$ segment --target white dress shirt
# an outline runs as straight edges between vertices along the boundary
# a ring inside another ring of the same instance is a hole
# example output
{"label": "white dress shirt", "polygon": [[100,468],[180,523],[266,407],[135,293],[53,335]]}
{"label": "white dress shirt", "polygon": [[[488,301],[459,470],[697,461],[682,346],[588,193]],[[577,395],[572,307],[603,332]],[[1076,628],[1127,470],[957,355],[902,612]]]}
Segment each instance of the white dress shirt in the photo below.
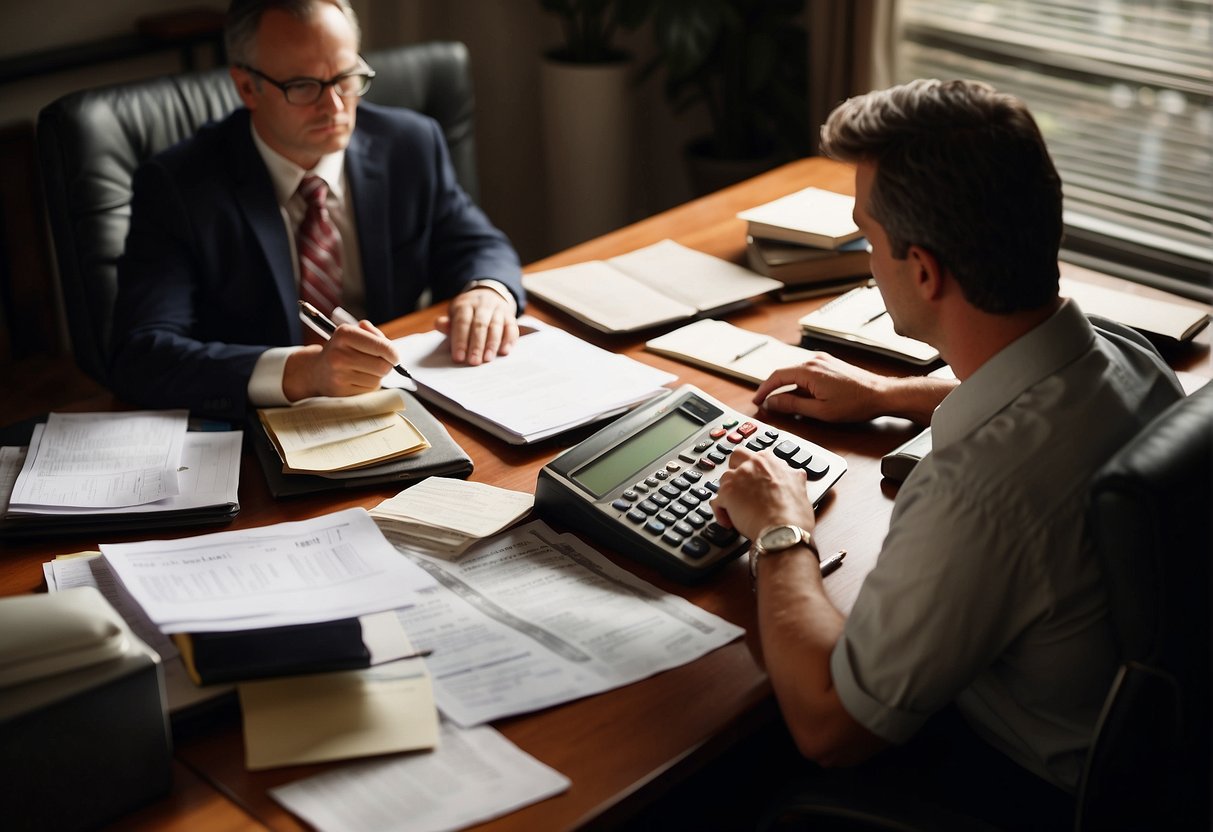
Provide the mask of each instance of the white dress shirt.
{"label": "white dress shirt", "polygon": [[[296,234],[306,210],[306,202],[297,192],[302,179],[309,174],[319,176],[328,186],[326,204],[331,218],[341,237],[341,255],[343,275],[341,308],[357,319],[366,318],[365,291],[355,217],[344,166],[345,150],[325,155],[311,171],[305,170],[268,147],[250,123],[254,145],[268,169],[287,235],[296,289],[300,281]],[[256,407],[284,406],[289,403],[282,389],[286,359],[298,346],[269,348],[258,359],[248,384],[249,402]],[[517,303],[510,291],[499,280],[475,280],[464,289],[488,288],[500,295],[517,309]]]}

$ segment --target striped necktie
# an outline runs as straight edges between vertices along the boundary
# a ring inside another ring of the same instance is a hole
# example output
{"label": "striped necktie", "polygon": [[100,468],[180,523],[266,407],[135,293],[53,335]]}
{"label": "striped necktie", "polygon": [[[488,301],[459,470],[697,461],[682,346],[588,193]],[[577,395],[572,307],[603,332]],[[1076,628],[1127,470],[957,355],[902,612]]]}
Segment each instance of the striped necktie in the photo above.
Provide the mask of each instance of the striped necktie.
{"label": "striped necktie", "polygon": [[326,204],[328,188],[320,176],[308,175],[301,182],[298,192],[306,202],[306,211],[299,227],[297,241],[300,276],[300,297],[331,318],[335,308],[341,304],[342,279],[341,248],[340,236],[330,217]]}

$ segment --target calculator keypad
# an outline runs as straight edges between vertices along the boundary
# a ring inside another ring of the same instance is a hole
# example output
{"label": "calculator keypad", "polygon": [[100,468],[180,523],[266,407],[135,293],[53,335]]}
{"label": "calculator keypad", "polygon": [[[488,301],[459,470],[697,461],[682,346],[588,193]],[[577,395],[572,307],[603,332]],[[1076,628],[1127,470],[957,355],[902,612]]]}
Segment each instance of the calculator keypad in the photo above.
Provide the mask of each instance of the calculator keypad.
{"label": "calculator keypad", "polygon": [[830,471],[829,461],[813,455],[811,446],[796,437],[784,438],[779,431],[753,422],[729,418],[707,428],[707,433],[690,446],[678,450],[670,461],[657,464],[647,476],[624,490],[611,504],[612,508],[625,512],[624,516],[661,544],[693,561],[702,560],[715,547],[725,548],[736,543],[740,536],[736,531],[716,523],[709,501],[719,488],[717,480],[735,449],[741,445],[754,452],[769,451],[792,467],[805,471],[810,480],[822,479]]}

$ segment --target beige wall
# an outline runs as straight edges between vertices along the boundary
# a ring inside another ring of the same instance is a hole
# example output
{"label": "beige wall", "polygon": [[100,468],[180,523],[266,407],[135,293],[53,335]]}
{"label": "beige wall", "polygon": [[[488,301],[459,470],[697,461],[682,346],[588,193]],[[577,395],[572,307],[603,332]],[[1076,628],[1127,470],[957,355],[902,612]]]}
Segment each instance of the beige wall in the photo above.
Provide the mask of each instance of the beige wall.
{"label": "beige wall", "polygon": [[[559,24],[530,0],[352,0],[363,24],[365,46],[369,49],[432,39],[462,40],[470,48],[477,99],[477,132],[482,205],[496,223],[511,236],[525,263],[551,253],[544,227],[543,159],[540,148],[538,79],[541,52],[559,40]],[[0,59],[130,32],[137,17],[187,6],[226,7],[226,2],[146,0],[41,0],[35,3],[4,2],[0,11]],[[635,92],[637,128],[631,221],[664,209],[691,197],[679,155],[680,144],[707,124],[701,113],[675,120],[664,103],[658,78],[652,78]],[[125,81],[179,71],[177,57],[170,53],[0,85],[0,124],[36,119],[37,110],[59,96],[84,87]],[[622,40],[643,58],[649,44],[646,34],[636,33]],[[209,56],[199,53],[205,66]]]}

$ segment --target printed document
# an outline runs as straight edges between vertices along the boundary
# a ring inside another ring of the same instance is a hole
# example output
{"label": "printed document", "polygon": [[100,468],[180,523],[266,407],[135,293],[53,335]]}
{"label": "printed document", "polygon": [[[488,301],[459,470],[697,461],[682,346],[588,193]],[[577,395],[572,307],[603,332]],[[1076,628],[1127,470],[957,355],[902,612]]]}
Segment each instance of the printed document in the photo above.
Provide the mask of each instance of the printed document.
{"label": "printed document", "polygon": [[568,790],[570,780],[516,747],[498,732],[486,726],[464,731],[444,722],[437,750],[347,765],[321,774],[269,790],[275,800],[322,832],[379,832],[390,829],[402,832],[442,832],[460,829],[495,818]]}
{"label": "printed document", "polygon": [[[237,504],[243,432],[239,431],[216,431],[212,432],[189,432],[185,434],[177,473],[179,493],[145,504],[104,508],[91,508],[56,506],[31,506],[9,509],[13,515],[103,515],[107,517],[150,512],[168,512]],[[36,454],[44,436],[43,425],[35,425],[29,451]],[[2,475],[0,475],[0,505],[5,494]]]}
{"label": "printed document", "polygon": [[479,544],[456,563],[423,556],[389,533],[389,538],[437,579],[438,585],[419,594],[417,605],[397,612],[415,647],[435,651],[426,661],[433,677],[438,707],[446,717],[465,727],[566,702],[633,682],[691,661],[741,636],[744,630],[676,596],[664,592],[610,562],[571,534],[560,535],[538,520]]}
{"label": "printed document", "polygon": [[354,508],[307,520],[251,529],[216,533],[175,540],[101,545],[101,551],[124,587],[163,632],[231,631],[336,620],[415,604],[417,591],[433,586],[434,580],[390,546],[364,509]]}
{"label": "printed document", "polygon": [[[455,364],[450,357],[445,336],[436,331],[408,336],[393,342],[401,362],[410,368],[418,387],[418,395],[470,421],[502,439],[517,444],[533,442],[618,413],[667,391],[663,386],[677,377],[623,356],[607,352],[564,331],[528,318],[519,322],[535,329],[520,338],[509,354],[477,366]],[[396,383],[391,374],[381,382],[387,387]]]}
{"label": "printed document", "polygon": [[22,509],[52,506],[109,508],[150,503],[179,494],[178,473],[188,422],[187,410],[110,413],[51,413],[36,448],[32,443],[25,464],[17,479],[10,502],[10,508]]}

